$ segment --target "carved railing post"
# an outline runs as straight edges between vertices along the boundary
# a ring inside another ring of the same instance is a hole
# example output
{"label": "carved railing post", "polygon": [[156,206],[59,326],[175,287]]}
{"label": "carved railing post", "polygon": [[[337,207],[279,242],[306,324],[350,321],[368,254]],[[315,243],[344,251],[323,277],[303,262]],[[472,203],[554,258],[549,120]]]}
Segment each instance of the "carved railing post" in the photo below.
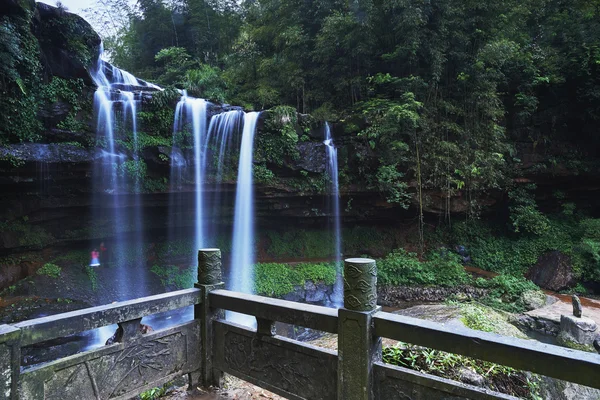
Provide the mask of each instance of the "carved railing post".
{"label": "carved railing post", "polygon": [[378,311],[376,286],[377,280],[377,270],[375,260],[362,258],[345,259],[344,272],[344,307],[339,309],[338,316],[338,400],[368,400],[373,399],[373,362],[381,360],[381,339],[374,336],[372,325],[372,316]]}
{"label": "carved railing post", "polygon": [[18,390],[20,370],[20,329],[7,325],[0,325],[0,399],[8,399],[13,400],[18,399]]}
{"label": "carved railing post", "polygon": [[198,383],[205,387],[211,386],[220,387],[222,378],[222,372],[213,368],[213,322],[215,319],[224,318],[222,311],[211,308],[209,303],[208,296],[211,291],[224,288],[224,283],[222,282],[221,259],[221,251],[218,249],[200,249],[198,252],[198,282],[195,287],[201,289],[202,303],[195,307],[195,319],[199,319],[201,323],[201,354],[202,364],[200,370],[196,373],[190,374],[190,386],[192,387]]}

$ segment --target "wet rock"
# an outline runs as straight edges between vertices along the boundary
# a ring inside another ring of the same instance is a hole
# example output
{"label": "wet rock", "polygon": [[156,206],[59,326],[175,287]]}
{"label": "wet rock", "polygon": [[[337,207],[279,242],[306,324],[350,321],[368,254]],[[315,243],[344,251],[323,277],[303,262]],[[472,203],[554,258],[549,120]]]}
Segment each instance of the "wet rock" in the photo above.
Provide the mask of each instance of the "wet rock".
{"label": "wet rock", "polygon": [[527,332],[532,331],[547,336],[557,336],[560,330],[560,325],[552,320],[542,318],[538,318],[525,314],[521,315],[511,316],[510,322],[522,331]]}
{"label": "wet rock", "polygon": [[485,385],[485,378],[470,368],[466,367],[461,367],[458,373],[458,376],[461,382],[472,385],[482,387]]}
{"label": "wet rock", "polygon": [[382,286],[378,287],[378,303],[385,306],[391,306],[403,302],[442,302],[446,300],[450,297],[460,297],[465,300],[471,300],[481,298],[487,294],[488,290],[465,285],[453,287],[427,286]]}
{"label": "wet rock", "polygon": [[303,287],[297,286],[294,291],[291,292],[283,296],[283,299],[289,301],[300,302],[304,302],[305,297],[306,293]]}
{"label": "wet rock", "polygon": [[561,315],[560,332],[557,339],[560,344],[567,347],[578,348],[583,347],[582,350],[588,350],[592,348],[592,345],[598,333],[598,328],[596,323],[591,319],[584,317],[579,317],[568,315]]}
{"label": "wet rock", "polygon": [[580,300],[578,296],[574,295],[572,296],[573,314],[574,316],[580,318],[582,317],[582,305]]}
{"label": "wet rock", "polygon": [[596,400],[600,399],[600,390],[581,385],[544,376],[539,376],[540,381],[539,384],[540,391],[539,393],[541,398],[545,400]]}
{"label": "wet rock", "polygon": [[304,287],[305,291],[305,301],[311,303],[316,303],[324,301],[326,298],[326,286],[321,284],[316,284],[310,280],[306,282]]}
{"label": "wet rock", "polygon": [[570,288],[576,284],[576,280],[574,275],[570,257],[567,256],[558,251],[553,251],[544,254],[539,258],[537,263],[526,272],[526,277],[542,288],[558,292]]}
{"label": "wet rock", "polygon": [[325,171],[327,161],[325,145],[319,142],[304,142],[297,145],[300,156],[290,167],[295,170],[304,170],[315,173],[321,173]]}
{"label": "wet rock", "polygon": [[[36,37],[45,39],[40,41],[44,69],[53,75],[66,79],[83,79],[86,84],[92,85],[93,82],[88,72],[86,57],[82,55],[81,48],[64,39],[76,35],[78,43],[84,47],[90,57],[98,54],[101,39],[88,22],[75,14],[67,12],[63,9],[37,2],[35,9],[35,15],[33,19],[33,31]],[[63,29],[66,24],[70,32],[57,32],[56,30]],[[69,19],[68,23],[64,24],[65,18]]]}
{"label": "wet rock", "polygon": [[522,300],[526,310],[528,311],[537,309],[542,307],[546,305],[547,301],[547,296],[542,292],[538,290],[532,290],[524,292],[521,296]]}
{"label": "wet rock", "polygon": [[51,144],[29,143],[23,143],[19,144],[14,144],[0,148],[0,158],[11,158],[27,162],[62,163],[80,163],[91,162],[95,157],[92,151],[83,148],[75,145],[57,143]]}

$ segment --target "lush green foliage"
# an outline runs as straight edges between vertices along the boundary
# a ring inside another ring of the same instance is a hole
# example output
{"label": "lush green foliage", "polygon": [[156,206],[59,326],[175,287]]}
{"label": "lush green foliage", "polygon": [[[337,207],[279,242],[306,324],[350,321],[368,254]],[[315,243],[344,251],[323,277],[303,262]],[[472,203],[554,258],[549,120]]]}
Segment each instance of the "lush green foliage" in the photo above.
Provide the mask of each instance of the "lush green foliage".
{"label": "lush green foliage", "polygon": [[[536,224],[527,226],[546,227],[536,233],[521,233],[517,235],[511,234],[512,226],[510,230],[477,221],[455,223],[451,231],[447,231],[440,237],[430,239],[435,241],[442,240],[446,243],[467,246],[473,265],[485,270],[517,276],[521,276],[532,266],[536,263],[541,255],[549,251],[559,251],[570,257],[574,270],[581,280],[598,280],[600,276],[600,266],[596,258],[599,253],[595,250],[600,248],[600,225],[597,219],[592,219],[570,212],[566,214],[554,215],[550,217],[541,214],[542,225]],[[523,228],[528,232],[532,230]]]}
{"label": "lush green foliage", "polygon": [[454,286],[471,282],[470,276],[464,269],[462,265],[459,261],[459,257],[454,254],[444,251],[445,254],[436,253],[432,253],[428,255],[427,259],[423,261],[419,260],[416,254],[407,252],[404,250],[396,250],[383,259],[378,261],[379,282],[382,284],[401,285],[431,285]]}
{"label": "lush green foliage", "polygon": [[41,268],[37,270],[37,274],[39,275],[43,275],[48,276],[54,278],[59,278],[61,274],[61,267],[55,264],[49,263],[45,263]]}
{"label": "lush green foliage", "polygon": [[10,142],[39,140],[42,129],[48,121],[39,120],[38,111],[45,109],[60,101],[68,105],[69,112],[56,127],[74,131],[84,130],[88,127],[80,122],[77,116],[81,111],[91,111],[91,102],[83,97],[83,84],[81,80],[68,80],[51,76],[45,65],[46,61],[41,49],[61,49],[72,58],[71,63],[87,66],[96,55],[92,53],[94,48],[95,34],[82,19],[72,14],[63,13],[56,17],[45,18],[38,21],[35,34],[32,30],[33,10],[28,2],[20,2],[21,9],[0,18],[0,107],[3,111],[0,115],[0,144]]}
{"label": "lush green foliage", "polygon": [[268,296],[280,297],[293,291],[295,286],[303,286],[308,279],[314,282],[323,282],[328,285],[334,284],[336,274],[336,269],[335,265],[326,263],[305,263],[296,265],[292,267],[288,264],[276,263],[256,263],[254,274],[255,293]]}

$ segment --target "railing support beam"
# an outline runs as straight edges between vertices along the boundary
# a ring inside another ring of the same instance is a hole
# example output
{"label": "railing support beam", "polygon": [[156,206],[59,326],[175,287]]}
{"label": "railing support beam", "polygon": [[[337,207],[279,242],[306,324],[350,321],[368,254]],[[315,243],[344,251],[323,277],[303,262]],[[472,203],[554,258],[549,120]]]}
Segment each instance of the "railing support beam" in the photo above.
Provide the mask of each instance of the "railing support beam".
{"label": "railing support beam", "polygon": [[370,400],[374,399],[373,388],[373,363],[381,360],[381,339],[374,335],[372,320],[373,315],[381,309],[376,305],[377,299],[376,289],[377,273],[375,261],[370,259],[346,259],[344,267],[344,307],[338,310],[338,400]]}
{"label": "railing support beam", "polygon": [[201,320],[201,354],[202,364],[199,370],[193,373],[189,374],[190,386],[190,390],[199,384],[205,387],[220,387],[222,384],[223,373],[213,367],[214,354],[213,335],[213,322],[217,319],[223,319],[224,315],[223,311],[212,308],[209,303],[209,293],[214,290],[224,289],[224,283],[222,282],[221,259],[221,251],[218,249],[200,249],[198,252],[198,283],[194,286],[201,290],[201,294],[202,302],[194,307],[194,318]]}

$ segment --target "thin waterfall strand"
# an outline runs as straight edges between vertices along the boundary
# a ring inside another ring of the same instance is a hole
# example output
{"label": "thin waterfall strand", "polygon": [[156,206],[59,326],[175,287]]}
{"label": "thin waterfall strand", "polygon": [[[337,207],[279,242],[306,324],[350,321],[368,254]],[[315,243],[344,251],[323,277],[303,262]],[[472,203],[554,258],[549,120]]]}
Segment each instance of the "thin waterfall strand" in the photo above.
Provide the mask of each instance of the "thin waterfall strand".
{"label": "thin waterfall strand", "polygon": [[331,181],[331,212],[334,240],[334,258],[337,270],[337,276],[334,288],[333,299],[334,305],[338,307],[342,305],[343,295],[343,287],[341,275],[341,232],[340,209],[339,187],[338,178],[338,169],[337,150],[334,145],[330,127],[326,121],[325,126],[324,144],[326,148],[328,162],[327,167],[327,171]]}

